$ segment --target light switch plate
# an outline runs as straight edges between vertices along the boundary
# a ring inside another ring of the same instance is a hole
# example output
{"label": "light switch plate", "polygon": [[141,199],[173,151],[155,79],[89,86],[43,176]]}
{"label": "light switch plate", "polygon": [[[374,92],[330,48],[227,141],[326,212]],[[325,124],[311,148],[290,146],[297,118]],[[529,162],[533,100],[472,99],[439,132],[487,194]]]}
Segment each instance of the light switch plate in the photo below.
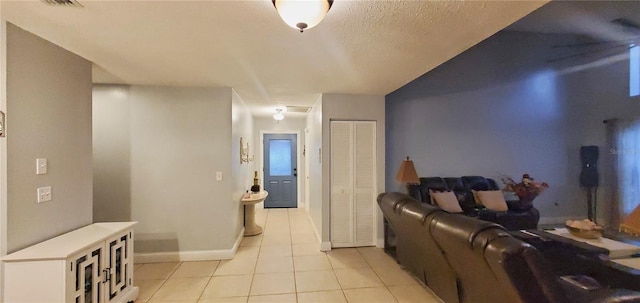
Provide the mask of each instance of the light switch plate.
{"label": "light switch plate", "polygon": [[223,176],[222,172],[216,172],[216,181],[221,181],[223,180]]}
{"label": "light switch plate", "polygon": [[39,203],[49,201],[53,200],[52,199],[51,186],[46,186],[48,187],[41,187],[37,189],[37,202]]}
{"label": "light switch plate", "polygon": [[37,158],[36,161],[36,174],[38,175],[42,175],[47,173],[47,159],[45,158]]}

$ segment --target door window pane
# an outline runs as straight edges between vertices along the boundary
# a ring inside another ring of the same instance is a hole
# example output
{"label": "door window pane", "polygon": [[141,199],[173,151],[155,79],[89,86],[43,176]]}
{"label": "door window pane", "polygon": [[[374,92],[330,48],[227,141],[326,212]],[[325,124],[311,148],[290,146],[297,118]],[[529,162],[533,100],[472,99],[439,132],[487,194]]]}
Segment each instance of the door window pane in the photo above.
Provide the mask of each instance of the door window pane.
{"label": "door window pane", "polygon": [[290,176],[292,171],[291,166],[291,140],[270,140],[269,161],[269,166],[270,170],[269,174],[272,176]]}

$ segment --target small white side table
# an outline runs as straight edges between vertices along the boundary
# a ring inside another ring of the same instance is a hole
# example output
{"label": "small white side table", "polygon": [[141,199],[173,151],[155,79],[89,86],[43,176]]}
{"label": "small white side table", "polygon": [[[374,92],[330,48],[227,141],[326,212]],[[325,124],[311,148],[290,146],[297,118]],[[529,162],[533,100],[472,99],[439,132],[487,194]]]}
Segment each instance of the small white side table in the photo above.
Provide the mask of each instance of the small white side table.
{"label": "small white side table", "polygon": [[244,236],[253,236],[258,235],[262,233],[263,229],[255,223],[255,204],[262,202],[267,198],[268,192],[263,190],[257,193],[252,193],[249,198],[242,198],[241,201],[245,206],[245,229]]}

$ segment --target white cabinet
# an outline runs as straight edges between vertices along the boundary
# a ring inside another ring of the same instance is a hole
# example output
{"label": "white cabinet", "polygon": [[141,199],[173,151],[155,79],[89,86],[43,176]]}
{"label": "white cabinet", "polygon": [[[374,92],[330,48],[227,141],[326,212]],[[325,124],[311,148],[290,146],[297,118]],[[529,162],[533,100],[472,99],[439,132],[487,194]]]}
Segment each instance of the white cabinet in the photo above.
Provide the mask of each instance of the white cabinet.
{"label": "white cabinet", "polygon": [[376,166],[377,161],[376,152],[376,121],[331,121],[331,153],[330,166],[331,170],[330,177],[330,233],[332,247],[370,246],[375,244],[376,197],[377,193],[376,185],[377,181]]}
{"label": "white cabinet", "polygon": [[132,302],[138,297],[138,288],[133,286],[133,227],[137,222],[113,222],[109,223],[95,223],[5,256],[2,260],[5,268],[5,292],[4,303],[38,302],[47,303],[53,302],[88,303]]}

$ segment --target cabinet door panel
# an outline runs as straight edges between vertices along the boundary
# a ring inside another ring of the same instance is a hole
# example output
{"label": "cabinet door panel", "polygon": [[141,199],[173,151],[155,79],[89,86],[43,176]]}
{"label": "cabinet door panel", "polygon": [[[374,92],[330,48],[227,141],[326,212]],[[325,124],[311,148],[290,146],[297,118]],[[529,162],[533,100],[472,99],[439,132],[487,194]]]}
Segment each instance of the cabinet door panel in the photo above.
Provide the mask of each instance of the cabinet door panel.
{"label": "cabinet door panel", "polygon": [[132,241],[132,231],[127,231],[127,232],[116,237],[110,239],[106,242],[108,255],[107,266],[109,269],[109,283],[105,286],[107,294],[107,302],[117,299],[120,294],[133,286],[131,285],[132,277],[132,253],[131,249]]}
{"label": "cabinet door panel", "polygon": [[92,248],[89,253],[78,255],[72,258],[68,264],[69,274],[68,276],[74,291],[71,292],[70,302],[79,303],[100,303],[104,302],[102,284],[104,274],[102,270],[103,262],[103,250],[102,246]]}

